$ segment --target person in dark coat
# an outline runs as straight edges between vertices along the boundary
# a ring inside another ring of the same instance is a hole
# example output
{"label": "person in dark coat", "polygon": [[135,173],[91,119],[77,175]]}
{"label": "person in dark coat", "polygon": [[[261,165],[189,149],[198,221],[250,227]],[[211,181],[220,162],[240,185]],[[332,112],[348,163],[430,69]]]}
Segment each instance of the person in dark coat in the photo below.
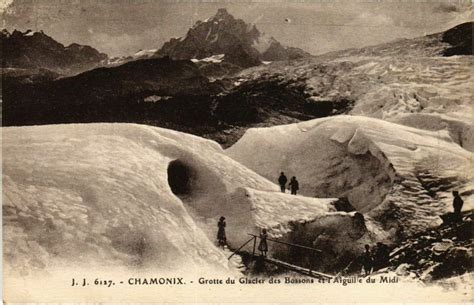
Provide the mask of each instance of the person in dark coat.
{"label": "person in dark coat", "polygon": [[218,222],[217,227],[218,225],[218,230],[217,234],[218,244],[220,247],[224,247],[227,244],[226,239],[225,227],[226,227],[225,217],[223,216],[221,216]]}
{"label": "person in dark coat", "polygon": [[365,251],[362,257],[362,263],[365,273],[365,275],[369,275],[371,272],[373,263],[370,247],[367,243],[365,246]]}
{"label": "person in dark coat", "polygon": [[287,178],[284,173],[285,172],[281,172],[281,173],[278,179],[278,182],[280,186],[282,194],[283,193],[285,193],[286,184],[287,182]]}
{"label": "person in dark coat", "polygon": [[388,266],[389,266],[389,260],[390,250],[388,246],[378,241],[375,250],[373,254],[373,271],[376,271]]}
{"label": "person in dark coat", "polygon": [[296,195],[298,190],[299,190],[299,185],[298,181],[297,181],[295,176],[293,176],[290,181],[289,185],[291,192],[292,195]]}
{"label": "person in dark coat", "polygon": [[456,218],[461,218],[461,211],[464,203],[458,192],[459,191],[453,191],[452,193],[454,197],[453,201],[453,205],[454,213]]}
{"label": "person in dark coat", "polygon": [[260,235],[260,242],[258,248],[258,249],[261,253],[262,256],[266,256],[267,254],[268,248],[267,241],[267,237],[268,237],[266,229],[263,229],[261,234]]}

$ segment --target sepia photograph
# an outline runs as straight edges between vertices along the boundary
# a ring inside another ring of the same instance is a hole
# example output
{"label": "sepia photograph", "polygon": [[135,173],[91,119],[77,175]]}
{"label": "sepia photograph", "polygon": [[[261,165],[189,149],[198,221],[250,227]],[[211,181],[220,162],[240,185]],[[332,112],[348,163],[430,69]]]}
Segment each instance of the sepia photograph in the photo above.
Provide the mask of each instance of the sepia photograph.
{"label": "sepia photograph", "polygon": [[100,303],[415,303],[473,303],[474,115],[473,44],[474,10],[471,0],[298,0],[0,0],[1,113],[3,302],[8,303]]}

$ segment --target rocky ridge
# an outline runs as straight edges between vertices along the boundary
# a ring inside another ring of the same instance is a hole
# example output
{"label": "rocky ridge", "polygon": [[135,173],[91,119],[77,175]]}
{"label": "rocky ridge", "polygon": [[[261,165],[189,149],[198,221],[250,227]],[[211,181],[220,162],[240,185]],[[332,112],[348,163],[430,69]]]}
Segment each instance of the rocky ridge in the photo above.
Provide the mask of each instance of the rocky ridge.
{"label": "rocky ridge", "polygon": [[101,66],[107,60],[108,56],[89,46],[74,43],[66,46],[58,42],[43,32],[34,32],[30,30],[23,32],[15,30],[11,33],[6,30],[2,30],[0,36],[2,47],[0,53],[3,68],[36,69],[46,69],[57,73],[69,75],[74,74]]}
{"label": "rocky ridge", "polygon": [[309,54],[300,49],[295,48],[285,47],[274,38],[260,32],[255,25],[248,24],[240,19],[236,19],[224,9],[219,9],[216,15],[203,21],[199,21],[188,31],[186,35],[179,38],[174,38],[164,44],[155,54],[160,57],[167,56],[176,59],[202,59],[215,55],[224,54],[223,61],[245,68],[258,65],[265,61],[278,61],[299,58],[309,56]]}

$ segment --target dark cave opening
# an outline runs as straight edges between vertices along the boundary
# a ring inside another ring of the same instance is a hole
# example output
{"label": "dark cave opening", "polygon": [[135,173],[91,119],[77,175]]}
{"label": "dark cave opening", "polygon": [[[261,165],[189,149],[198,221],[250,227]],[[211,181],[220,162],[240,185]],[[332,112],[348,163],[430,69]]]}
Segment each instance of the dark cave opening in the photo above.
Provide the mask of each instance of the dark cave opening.
{"label": "dark cave opening", "polygon": [[347,197],[341,197],[335,202],[333,204],[337,211],[349,212],[356,211],[356,210]]}
{"label": "dark cave opening", "polygon": [[182,196],[191,195],[192,191],[193,170],[186,164],[179,160],[173,160],[169,165],[167,170],[168,178],[168,183],[173,193],[178,196]]}

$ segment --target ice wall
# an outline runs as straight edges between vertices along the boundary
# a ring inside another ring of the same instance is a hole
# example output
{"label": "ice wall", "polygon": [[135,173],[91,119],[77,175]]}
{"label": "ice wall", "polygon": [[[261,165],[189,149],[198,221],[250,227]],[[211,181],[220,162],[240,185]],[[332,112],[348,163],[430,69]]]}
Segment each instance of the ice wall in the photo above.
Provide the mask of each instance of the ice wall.
{"label": "ice wall", "polygon": [[189,214],[184,202],[172,192],[168,179],[168,166],[175,160],[180,160],[189,166],[197,173],[188,196],[198,202],[210,194],[223,200],[210,201],[196,209],[209,211],[205,216],[215,224],[218,216],[226,212],[231,226],[235,220],[232,216],[232,210],[227,207],[229,194],[233,187],[246,186],[268,190],[277,189],[273,184],[225,156],[217,144],[197,137],[163,129],[127,124],[88,124],[3,128],[3,207],[4,257],[6,268],[16,272],[22,273],[62,266],[73,267],[101,265],[164,270],[177,267],[228,270],[227,261],[222,253],[213,245],[215,233],[207,237]]}
{"label": "ice wall", "polygon": [[409,234],[441,222],[438,216],[450,209],[452,198],[449,191],[458,190],[465,199],[466,208],[473,207],[472,188],[472,153],[464,149],[454,142],[447,131],[433,132],[391,123],[374,118],[351,116],[337,116],[277,127],[251,129],[233,146],[226,151],[228,155],[269,179],[277,179],[279,171],[283,171],[289,176],[297,176],[300,183],[301,193],[309,196],[322,197],[322,193],[329,197],[347,197],[352,205],[359,211],[380,220],[387,230],[395,229],[404,234]]}

